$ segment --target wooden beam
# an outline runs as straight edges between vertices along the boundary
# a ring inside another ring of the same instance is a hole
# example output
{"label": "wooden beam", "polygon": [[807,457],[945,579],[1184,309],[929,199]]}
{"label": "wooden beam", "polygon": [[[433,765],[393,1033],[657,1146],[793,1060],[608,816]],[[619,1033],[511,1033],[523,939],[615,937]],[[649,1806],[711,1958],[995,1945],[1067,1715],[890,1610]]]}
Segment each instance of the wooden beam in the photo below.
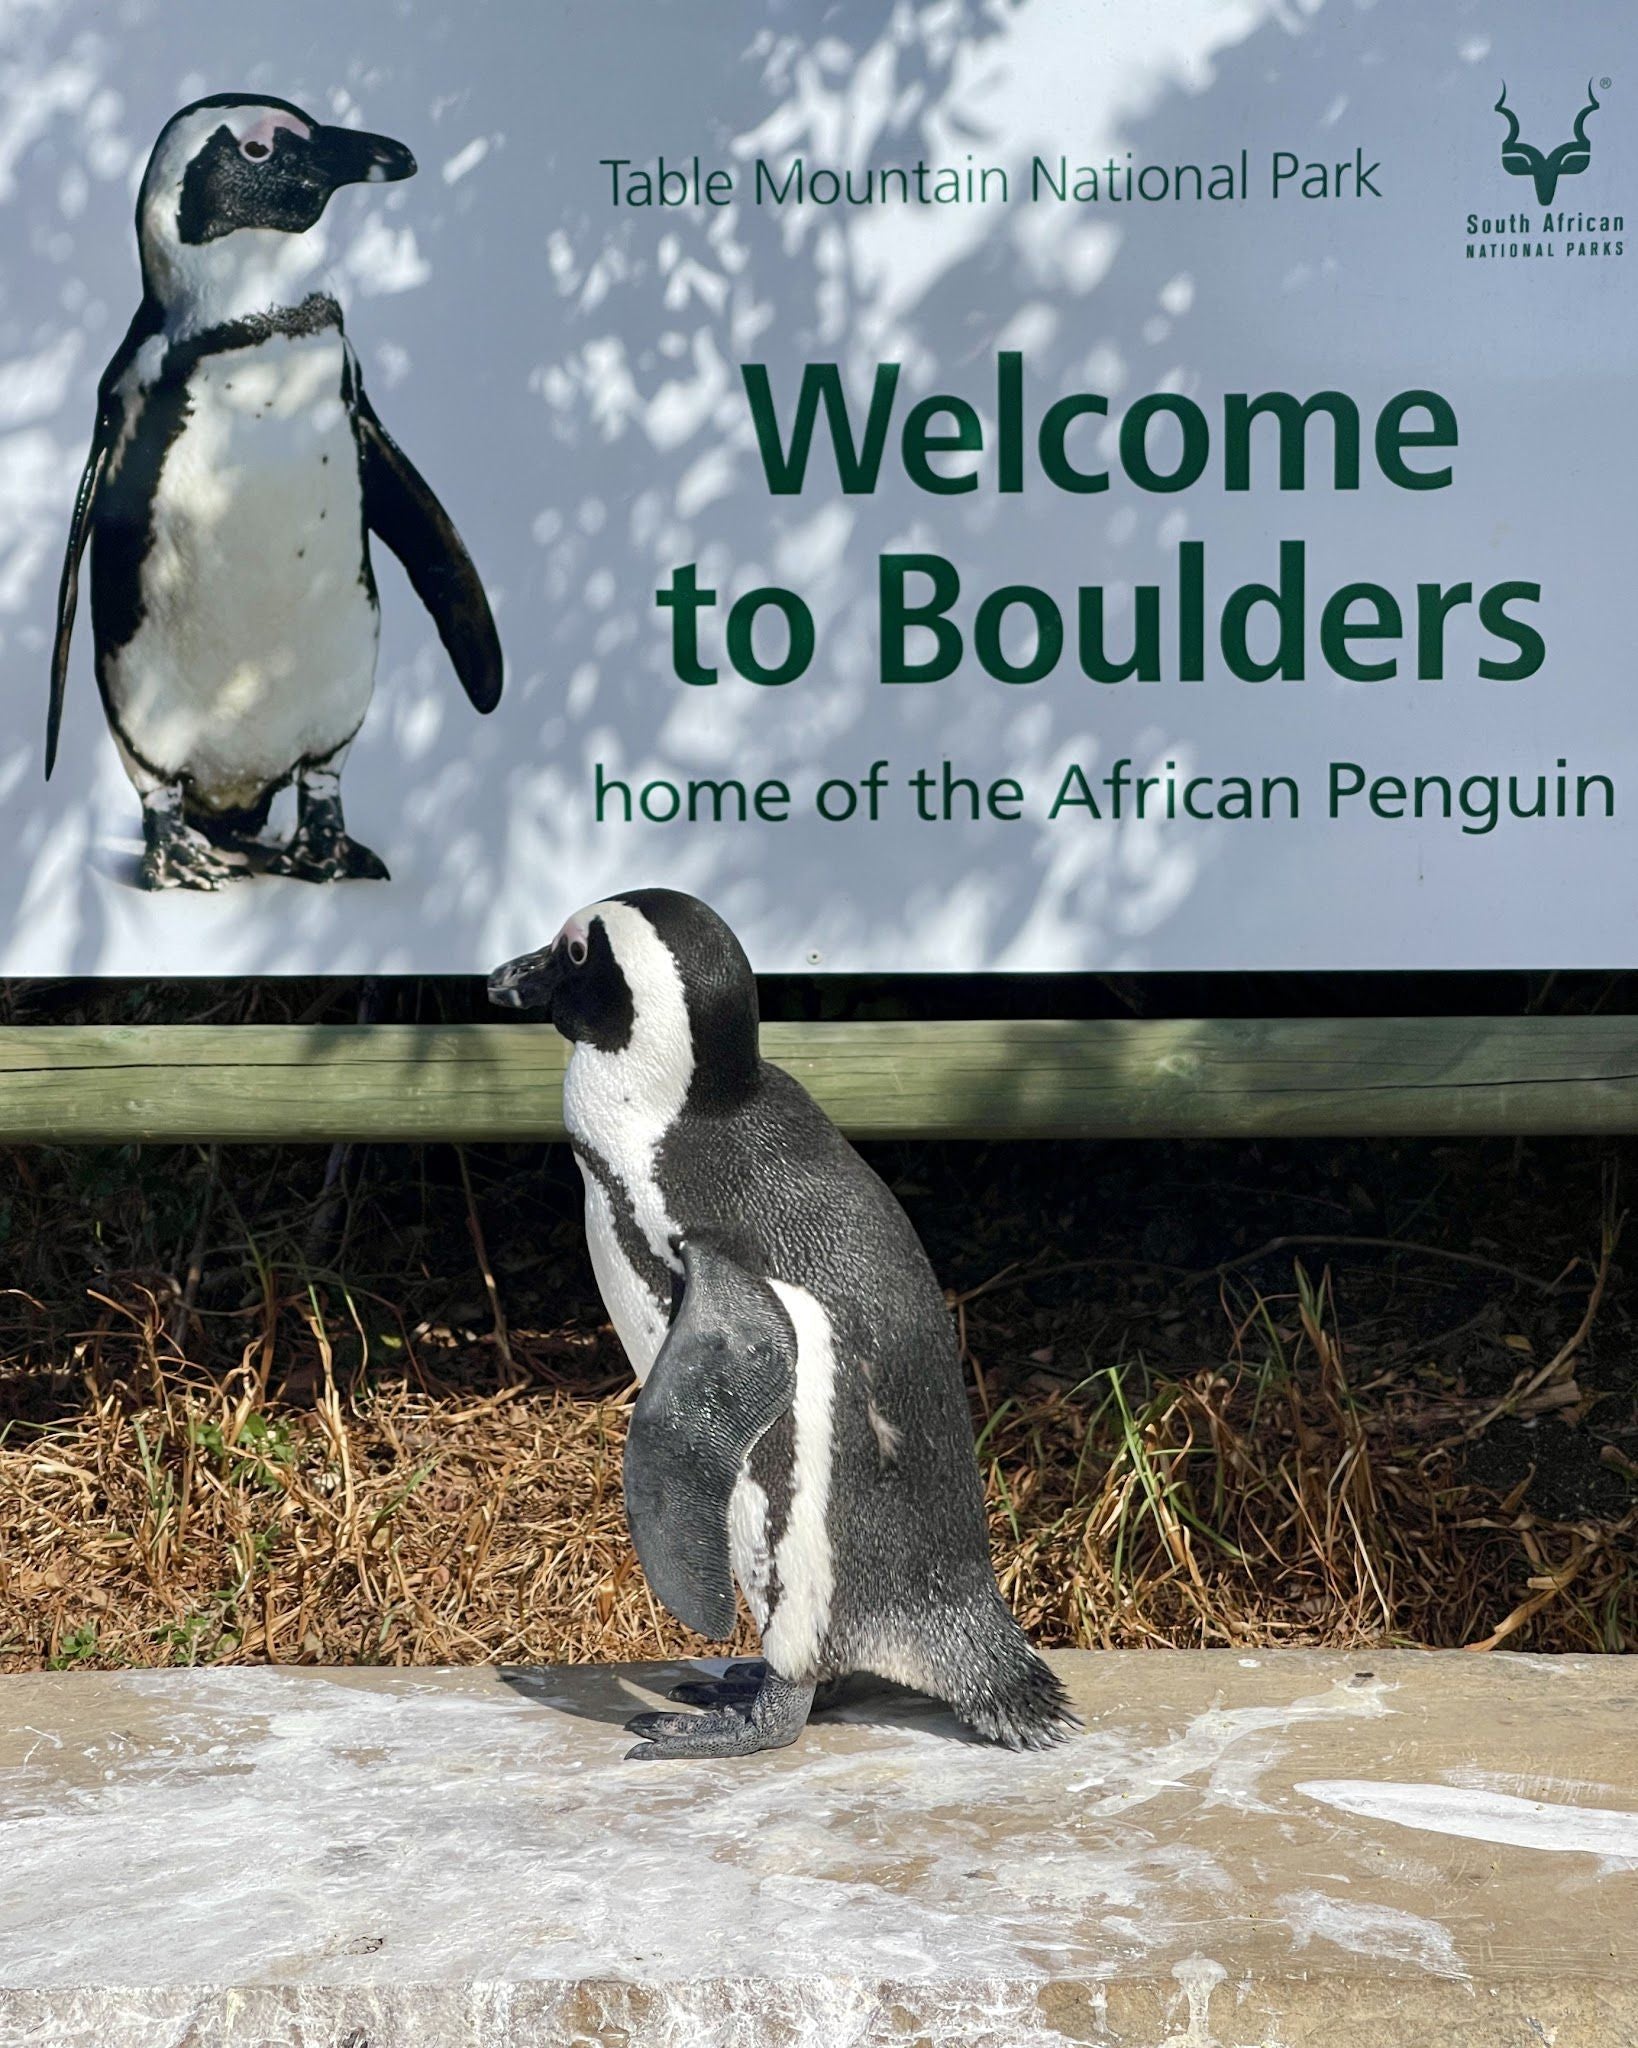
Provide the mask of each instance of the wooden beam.
{"label": "wooden beam", "polygon": [[[1638,1132],[1638,1019],[1594,1017],[774,1024],[764,1030],[765,1052],[798,1076],[852,1136],[1048,1138],[1551,1134]],[[560,1088],[566,1046],[547,1026],[502,1025],[19,1027],[0,1029],[0,1142],[541,1140],[561,1137]]]}

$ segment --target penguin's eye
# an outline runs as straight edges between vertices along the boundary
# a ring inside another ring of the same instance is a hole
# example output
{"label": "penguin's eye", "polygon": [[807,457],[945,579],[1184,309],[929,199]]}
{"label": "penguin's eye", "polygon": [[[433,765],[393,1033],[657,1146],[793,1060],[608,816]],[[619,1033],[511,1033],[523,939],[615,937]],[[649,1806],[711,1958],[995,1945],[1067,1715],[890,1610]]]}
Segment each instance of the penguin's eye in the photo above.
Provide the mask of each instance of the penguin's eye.
{"label": "penguin's eye", "polygon": [[271,153],[269,144],[257,138],[252,138],[241,145],[242,154],[249,159],[258,160],[267,158]]}
{"label": "penguin's eye", "polygon": [[570,939],[567,946],[568,955],[572,964],[577,967],[585,965],[588,955],[587,942],[582,938],[577,936]]}

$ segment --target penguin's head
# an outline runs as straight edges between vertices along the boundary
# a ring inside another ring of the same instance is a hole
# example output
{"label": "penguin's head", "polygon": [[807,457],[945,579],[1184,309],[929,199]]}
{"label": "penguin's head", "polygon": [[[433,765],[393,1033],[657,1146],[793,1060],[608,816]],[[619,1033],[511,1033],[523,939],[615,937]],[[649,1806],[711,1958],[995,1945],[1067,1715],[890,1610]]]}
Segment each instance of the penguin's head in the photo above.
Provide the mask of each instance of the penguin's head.
{"label": "penguin's head", "polygon": [[292,103],[258,96],[221,93],[192,103],[171,117],[155,144],[140,188],[136,218],[145,289],[187,328],[215,324],[299,302],[326,253],[318,225],[333,192],[347,184],[407,179],[417,167],[404,145],[383,136],[319,122]]}
{"label": "penguin's head", "polygon": [[596,903],[570,917],[548,947],[508,962],[488,977],[489,998],[502,1007],[548,1010],[558,1030],[569,1040],[621,1060],[637,1092],[687,1096],[695,1107],[723,1106],[741,1098],[754,1082],[759,1063],[757,990],[749,961],[733,932],[709,906],[692,896],[665,889],[644,889]]}

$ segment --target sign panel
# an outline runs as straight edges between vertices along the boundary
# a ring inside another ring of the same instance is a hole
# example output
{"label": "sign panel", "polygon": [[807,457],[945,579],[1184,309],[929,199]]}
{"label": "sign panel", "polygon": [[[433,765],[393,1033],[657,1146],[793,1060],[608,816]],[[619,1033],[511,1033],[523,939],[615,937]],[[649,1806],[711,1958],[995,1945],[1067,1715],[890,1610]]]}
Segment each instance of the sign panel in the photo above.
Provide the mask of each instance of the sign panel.
{"label": "sign panel", "polygon": [[10,857],[0,871],[0,973],[475,972],[546,937],[570,909],[622,888],[670,882],[716,902],[766,970],[1418,968],[1629,964],[1638,927],[1638,753],[1629,712],[1638,477],[1638,19],[1627,0],[1376,0],[953,0],[917,7],[415,0],[368,10],[321,0],[17,0],[1,14],[0,222],[7,239],[0,303],[0,785]]}

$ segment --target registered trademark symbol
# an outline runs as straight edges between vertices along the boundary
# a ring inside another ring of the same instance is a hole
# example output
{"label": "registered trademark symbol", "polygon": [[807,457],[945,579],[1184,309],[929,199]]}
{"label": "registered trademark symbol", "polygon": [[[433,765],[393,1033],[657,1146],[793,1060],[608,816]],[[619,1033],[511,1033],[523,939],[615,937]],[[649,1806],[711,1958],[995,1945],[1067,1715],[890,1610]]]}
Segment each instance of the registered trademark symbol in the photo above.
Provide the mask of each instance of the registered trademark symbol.
{"label": "registered trademark symbol", "polygon": [[1612,81],[1608,76],[1600,78],[1599,83],[1601,90],[1607,90],[1611,87]]}

